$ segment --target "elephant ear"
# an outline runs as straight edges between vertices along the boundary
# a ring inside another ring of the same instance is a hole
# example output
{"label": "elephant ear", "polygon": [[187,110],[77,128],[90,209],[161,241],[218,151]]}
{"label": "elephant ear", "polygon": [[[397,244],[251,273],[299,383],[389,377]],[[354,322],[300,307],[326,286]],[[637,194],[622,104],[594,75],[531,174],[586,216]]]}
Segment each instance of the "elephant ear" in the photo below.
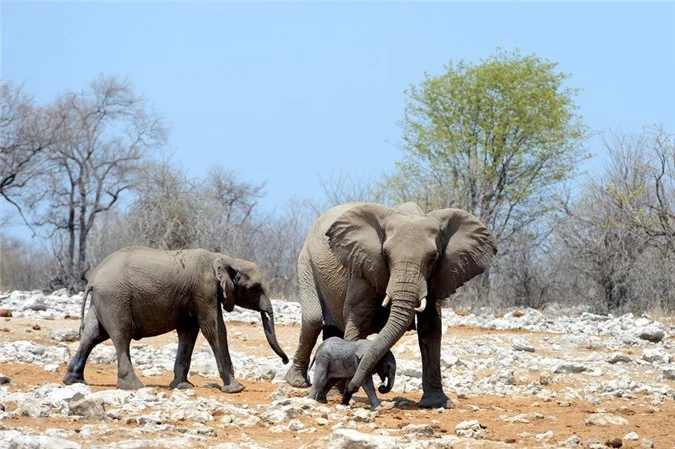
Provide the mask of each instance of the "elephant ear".
{"label": "elephant ear", "polygon": [[234,283],[231,277],[234,272],[230,266],[224,258],[220,257],[214,260],[213,265],[213,269],[215,277],[218,281],[222,289],[224,299],[223,304],[224,309],[228,312],[230,312],[234,309],[235,301],[235,292]]}
{"label": "elephant ear", "polygon": [[386,217],[397,212],[389,207],[377,204],[369,203],[355,206],[346,211],[335,220],[326,232],[329,246],[335,258],[339,262],[352,273],[357,275],[370,282],[378,292],[384,292],[389,276],[389,271],[381,249],[384,238],[384,227],[382,223]]}
{"label": "elephant ear", "polygon": [[493,237],[484,224],[472,214],[462,210],[449,208],[430,212],[429,216],[435,216],[441,223],[443,249],[437,262],[435,270],[429,280],[430,293],[437,299],[443,299],[453,294],[458,287],[486,270],[497,251],[497,246]]}

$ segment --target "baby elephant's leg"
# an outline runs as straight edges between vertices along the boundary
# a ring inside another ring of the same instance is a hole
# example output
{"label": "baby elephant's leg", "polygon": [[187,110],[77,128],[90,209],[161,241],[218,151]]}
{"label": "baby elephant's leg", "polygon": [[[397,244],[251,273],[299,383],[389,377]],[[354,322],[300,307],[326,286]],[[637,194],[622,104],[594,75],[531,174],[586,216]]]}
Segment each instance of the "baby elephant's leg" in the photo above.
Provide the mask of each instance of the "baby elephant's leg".
{"label": "baby elephant's leg", "polygon": [[316,361],[315,366],[314,377],[310,392],[309,397],[319,402],[326,403],[327,401],[325,393],[322,393],[326,388],[330,381],[328,374],[328,368],[322,359]]}
{"label": "baby elephant's leg", "polygon": [[331,388],[342,379],[338,378],[331,378],[333,379],[328,379],[324,386],[320,389],[316,398],[315,399],[319,402],[323,403],[327,403],[327,395]]}
{"label": "baby elephant's leg", "polygon": [[[346,388],[342,391],[342,402],[340,402],[344,405],[349,405],[350,401],[352,397],[355,392],[348,392]],[[344,378],[340,380],[344,381],[344,385],[347,385],[351,380],[351,378]]]}
{"label": "baby elephant's leg", "polygon": [[376,395],[374,385],[372,380],[372,376],[368,376],[364,379],[363,388],[367,395],[371,405],[372,410],[380,410],[380,402]]}

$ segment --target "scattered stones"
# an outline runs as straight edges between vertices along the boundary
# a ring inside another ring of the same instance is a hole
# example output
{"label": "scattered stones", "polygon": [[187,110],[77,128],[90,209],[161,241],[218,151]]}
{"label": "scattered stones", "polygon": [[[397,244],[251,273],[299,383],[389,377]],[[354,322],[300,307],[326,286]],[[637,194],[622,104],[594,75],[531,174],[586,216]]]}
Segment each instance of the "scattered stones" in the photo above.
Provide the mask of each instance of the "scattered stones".
{"label": "scattered stones", "polygon": [[639,436],[637,433],[633,432],[628,432],[623,438],[624,440],[631,441],[637,441],[639,440]]}
{"label": "scattered stones", "polygon": [[588,371],[588,367],[577,363],[568,363],[564,362],[556,365],[553,369],[553,373],[560,374],[567,374],[580,373]]}
{"label": "scattered stones", "polygon": [[663,375],[664,379],[668,380],[675,381],[675,368],[667,368],[663,370]]}
{"label": "scattered stones", "polygon": [[0,317],[12,317],[13,315],[12,311],[10,310],[4,309],[0,309]]}
{"label": "scattered stones", "polygon": [[615,364],[621,362],[630,362],[633,360],[630,356],[620,353],[616,352],[612,354],[611,354],[607,360],[607,362],[611,364]]}
{"label": "scattered stones", "polygon": [[[505,448],[516,446],[581,447],[581,438],[540,427],[566,413],[566,409],[552,409],[545,402],[554,401],[561,407],[574,407],[581,402],[598,404],[607,399],[622,398],[647,404],[657,414],[675,394],[673,387],[675,344],[664,336],[672,334],[675,326],[628,314],[621,316],[569,313],[561,309],[557,318],[552,320],[547,308],[545,314],[524,308],[498,318],[489,313],[459,315],[444,311],[441,374],[446,393],[460,400],[496,395],[528,397],[548,413],[518,413],[512,409],[500,411],[500,422],[524,430],[504,442],[490,441],[491,433],[477,420],[462,421],[452,432],[447,419],[436,416],[445,409],[420,411],[408,392],[421,392],[422,372],[417,336],[406,334],[394,349],[400,361],[393,393],[378,412],[371,411],[367,403],[356,399],[351,406],[324,405],[298,395],[307,393],[284,383],[286,368],[276,356],[260,357],[230,351],[238,379],[279,383],[268,403],[233,406],[226,395],[215,398],[186,390],[147,388],[139,390],[103,390],[92,393],[85,385],[45,384],[24,392],[14,385],[0,388],[0,419],[21,416],[36,418],[61,417],[74,421],[81,419],[98,421],[93,424],[82,421],[75,430],[51,429],[43,436],[65,440],[68,448],[94,440],[112,430],[114,421],[133,423],[131,435],[123,441],[95,447],[103,449],[201,447],[260,449],[252,435],[264,428],[281,435],[310,433],[333,434],[311,442],[312,447],[409,447],[413,448],[460,447]],[[76,348],[78,322],[67,322],[73,329],[50,330],[47,344],[5,339],[0,344],[0,363],[31,363],[53,374],[63,369]],[[35,325],[33,319],[62,319],[67,316],[78,317],[82,298],[61,293],[45,296],[37,292],[11,293],[1,303],[16,318],[20,317],[22,338],[32,338],[22,330],[47,331],[53,326]],[[601,448],[618,439],[624,446],[654,447],[654,442],[631,431],[622,436],[621,426],[628,426],[629,410],[608,414],[598,406],[597,412],[587,415],[587,426],[607,426],[607,435],[602,441],[590,440],[583,446]],[[171,373],[176,355],[177,343],[157,347],[133,341],[130,354],[137,371],[145,376]],[[212,350],[205,343],[195,348],[191,372],[220,383]],[[299,323],[300,316],[298,304],[274,301],[276,323]],[[381,428],[391,410],[413,416],[423,412],[431,424],[409,424],[404,418],[396,428]],[[101,345],[90,355],[89,366],[104,362],[113,373],[117,357],[111,345]],[[472,340],[453,334],[452,327],[463,325],[494,330]],[[259,323],[259,313],[236,307],[232,314],[224,314],[225,320]],[[0,423],[0,447],[27,447],[13,441],[5,426],[11,419]],[[481,408],[460,403],[460,418],[480,417]],[[660,344],[652,344],[645,331],[662,331]],[[528,341],[519,333],[499,332],[510,329],[532,330]],[[243,435],[234,443],[217,443],[231,435]],[[49,442],[45,449],[59,448],[57,439]],[[539,433],[525,431],[536,421]],[[39,440],[38,432],[30,434],[32,443]]]}
{"label": "scattered stones", "polygon": [[563,446],[567,448],[575,448],[580,445],[581,441],[581,440],[578,436],[574,435],[573,435],[563,442]]}
{"label": "scattered stones", "polygon": [[85,397],[79,393],[70,400],[68,414],[70,416],[80,416],[86,419],[95,420],[107,420],[109,419],[102,404],[96,401],[86,397]]}
{"label": "scattered stones", "polygon": [[618,426],[624,426],[628,425],[628,421],[625,418],[607,413],[594,413],[585,419],[585,424],[589,426],[607,426],[611,425]]}
{"label": "scattered stones", "polygon": [[645,449],[650,449],[654,448],[655,444],[652,440],[645,438],[644,437],[640,444],[641,447]]}
{"label": "scattered stones", "polygon": [[606,446],[612,448],[621,448],[623,445],[623,441],[619,438],[614,438],[616,439],[609,440],[606,442],[605,443]]}
{"label": "scattered stones", "polygon": [[435,433],[432,427],[426,424],[410,424],[403,426],[402,430],[405,434],[409,435],[418,436],[431,436]]}
{"label": "scattered stones", "polygon": [[525,413],[510,417],[504,416],[500,416],[500,420],[505,422],[512,423],[522,423],[526,424],[532,422],[530,421],[544,419],[543,415],[539,413]]}
{"label": "scattered stones", "polygon": [[463,437],[480,439],[485,437],[485,426],[481,425],[478,420],[469,420],[467,421],[463,421],[455,426],[455,432],[457,436]]}
{"label": "scattered stones", "polygon": [[649,325],[647,326],[641,327],[636,330],[635,334],[637,338],[655,343],[662,341],[665,336],[665,332],[660,328],[654,325]]}
{"label": "scattered stones", "polygon": [[534,353],[536,349],[532,346],[525,342],[515,342],[512,344],[512,348],[517,351],[521,351]]}
{"label": "scattered stones", "polygon": [[657,348],[648,348],[644,350],[641,358],[646,361],[650,363],[665,364],[669,363],[671,360],[671,356],[667,353],[661,349]]}

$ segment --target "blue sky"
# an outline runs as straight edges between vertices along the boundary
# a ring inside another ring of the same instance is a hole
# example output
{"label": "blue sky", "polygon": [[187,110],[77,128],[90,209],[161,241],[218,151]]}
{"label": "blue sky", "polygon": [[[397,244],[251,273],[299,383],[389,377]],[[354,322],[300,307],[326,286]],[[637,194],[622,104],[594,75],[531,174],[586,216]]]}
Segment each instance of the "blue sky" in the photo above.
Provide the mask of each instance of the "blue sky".
{"label": "blue sky", "polygon": [[[662,123],[669,132],[675,132],[675,4],[575,3],[165,3],[18,3],[2,2],[2,78],[22,83],[38,102],[48,102],[65,90],[81,90],[100,74],[125,75],[168,122],[174,160],[192,175],[201,176],[215,163],[237,171],[243,180],[268,183],[263,207],[280,209],[289,198],[322,197],[320,180],[348,172],[358,178],[377,177],[401,158],[399,121],[402,117],[406,88],[421,81],[426,73],[439,75],[450,60],[476,62],[494,53],[497,47],[531,53],[559,63],[559,69],[572,75],[567,85],[582,89],[577,101],[586,124],[600,132],[619,127],[635,130],[652,123]],[[602,149],[598,138],[589,141],[589,149],[599,156],[590,168],[600,165]]]}

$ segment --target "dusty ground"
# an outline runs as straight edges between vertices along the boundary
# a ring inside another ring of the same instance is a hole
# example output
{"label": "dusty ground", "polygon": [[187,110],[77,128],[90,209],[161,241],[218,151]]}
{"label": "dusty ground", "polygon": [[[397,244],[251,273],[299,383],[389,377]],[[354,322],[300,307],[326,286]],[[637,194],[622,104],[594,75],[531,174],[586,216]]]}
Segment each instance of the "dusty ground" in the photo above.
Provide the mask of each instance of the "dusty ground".
{"label": "dusty ground", "polygon": [[[371,434],[378,429],[399,429],[407,424],[431,424],[437,434],[454,434],[456,424],[465,420],[476,419],[487,428],[486,439],[510,443],[517,447],[541,447],[542,443],[536,438],[537,434],[553,431],[554,437],[548,444],[559,444],[574,434],[579,436],[583,444],[592,438],[602,442],[624,437],[626,433],[633,431],[654,441],[656,448],[675,448],[675,401],[667,400],[656,407],[640,396],[633,399],[617,398],[607,399],[598,404],[577,400],[562,404],[555,400],[546,402],[534,397],[520,397],[482,396],[458,398],[453,392],[448,392],[456,405],[455,409],[442,411],[422,409],[408,403],[394,407],[394,401],[401,397],[414,401],[419,400],[420,394],[396,392],[379,396],[386,401],[385,410],[378,413],[375,424],[360,423],[357,429]],[[270,431],[270,425],[260,422],[257,427],[245,429],[220,428],[217,415],[216,421],[206,424],[217,429],[218,435],[212,443],[253,441],[269,447],[298,447],[330,434],[335,421],[320,426],[312,417],[298,416],[305,426],[317,428],[315,433],[288,432],[274,433]],[[79,320],[38,321],[29,319],[1,318],[0,323],[0,341],[28,340],[51,345],[56,343],[47,336],[51,330],[59,328],[78,328]],[[239,378],[246,389],[238,394],[226,395],[215,389],[199,387],[215,380],[195,376],[190,379],[196,386],[195,394],[227,400],[239,407],[270,403],[269,395],[281,385],[270,383],[255,383]],[[40,365],[6,364],[0,367],[0,372],[12,379],[9,391],[26,391],[47,383],[60,383],[66,366],[61,366],[58,373],[45,372]],[[258,325],[230,321],[227,325],[231,350],[268,356],[272,354]],[[100,423],[72,418],[53,418],[35,419],[21,417],[3,420],[0,426],[35,429],[60,428],[79,429],[86,425]],[[93,391],[115,388],[115,365],[87,365],[85,375]],[[585,421],[589,414],[601,410],[627,418],[631,425],[624,427],[611,426],[607,427],[586,426]],[[101,444],[131,438],[125,430],[141,425],[120,421],[106,423],[114,430],[96,441],[79,441],[82,445]],[[503,335],[507,339],[510,335],[527,336],[527,331],[496,331],[467,327],[449,328],[449,334],[460,335],[468,339],[479,338],[487,333]],[[299,326],[277,325],[277,334],[281,345],[291,357],[297,341]],[[170,394],[168,387],[172,375],[167,373],[160,377],[142,378],[146,385],[165,390]],[[523,413],[537,413],[544,416],[540,419],[531,419],[529,423],[504,423],[499,417],[519,415]],[[160,346],[176,341],[175,332],[143,341],[143,343]],[[571,376],[548,387],[560,391],[580,381],[578,377]],[[367,407],[365,395],[361,389],[355,396],[356,406]],[[623,448],[640,447],[640,441],[624,441]],[[533,378],[534,373],[516,373],[516,379]],[[329,405],[339,404],[339,396],[329,397]],[[297,389],[295,393],[298,397],[306,394],[306,390]],[[198,347],[205,342],[201,336]],[[412,334],[403,338],[417,338]],[[401,354],[397,358],[411,355]]]}

